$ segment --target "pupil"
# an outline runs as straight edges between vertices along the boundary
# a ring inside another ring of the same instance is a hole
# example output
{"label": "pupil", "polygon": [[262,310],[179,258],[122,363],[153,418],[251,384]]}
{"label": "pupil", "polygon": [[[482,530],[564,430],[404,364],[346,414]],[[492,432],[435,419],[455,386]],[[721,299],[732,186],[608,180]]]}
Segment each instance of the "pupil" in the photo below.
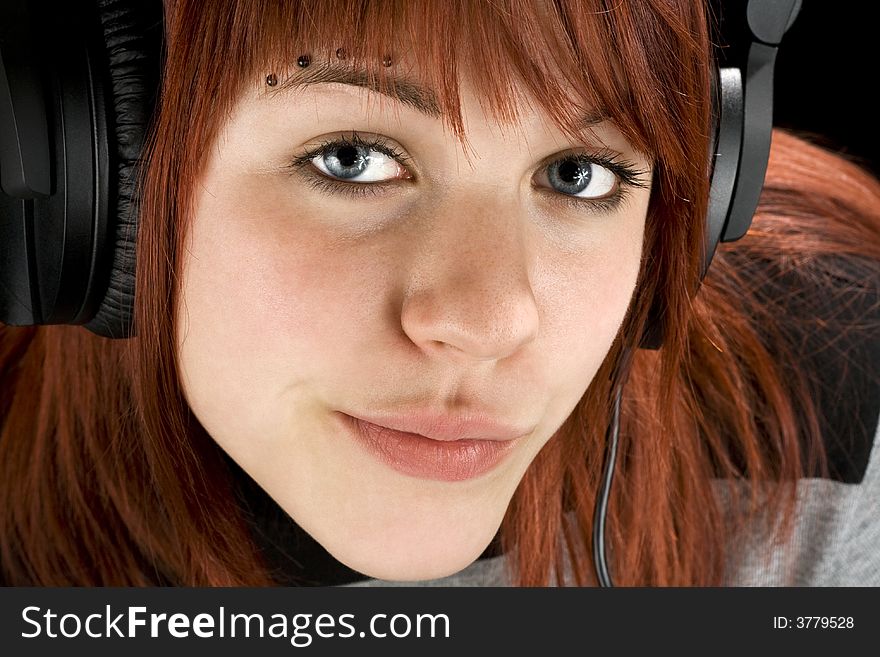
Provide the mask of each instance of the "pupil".
{"label": "pupil", "polygon": [[584,175],[583,170],[578,162],[571,160],[563,162],[559,167],[559,175],[562,180],[568,183],[573,183],[580,182]]}
{"label": "pupil", "polygon": [[336,156],[340,163],[341,164],[346,167],[350,167],[356,164],[356,163],[361,157],[356,148],[349,146],[345,146],[337,150]]}

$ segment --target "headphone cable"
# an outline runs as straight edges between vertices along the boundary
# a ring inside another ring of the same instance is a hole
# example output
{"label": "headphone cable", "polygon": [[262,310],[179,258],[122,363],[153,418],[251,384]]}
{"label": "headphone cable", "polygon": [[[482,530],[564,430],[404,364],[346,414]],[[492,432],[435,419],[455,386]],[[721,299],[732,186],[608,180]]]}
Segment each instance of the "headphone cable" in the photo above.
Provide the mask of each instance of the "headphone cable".
{"label": "headphone cable", "polygon": [[599,492],[593,518],[593,538],[592,542],[594,565],[600,587],[614,587],[606,559],[605,526],[606,515],[617,455],[620,418],[620,409],[623,386],[623,380],[617,384],[616,388],[612,421],[606,433],[606,446],[604,468],[601,486]]}

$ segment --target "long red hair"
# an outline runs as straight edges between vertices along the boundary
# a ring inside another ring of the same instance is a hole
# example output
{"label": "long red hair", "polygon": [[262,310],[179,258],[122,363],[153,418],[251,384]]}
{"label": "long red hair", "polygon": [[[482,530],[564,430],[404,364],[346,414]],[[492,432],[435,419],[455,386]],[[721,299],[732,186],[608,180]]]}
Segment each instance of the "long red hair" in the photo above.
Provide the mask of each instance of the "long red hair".
{"label": "long red hair", "polygon": [[[510,88],[523,85],[564,132],[579,139],[578,110],[597,106],[610,115],[632,144],[655,162],[639,284],[619,335],[576,410],[532,463],[514,495],[500,532],[512,579],[519,585],[544,585],[560,578],[567,558],[576,584],[592,585],[591,524],[610,412],[611,374],[624,349],[637,345],[653,298],[662,298],[668,321],[663,349],[636,352],[623,400],[619,461],[607,528],[616,583],[623,585],[716,585],[723,582],[725,560],[739,530],[770,521],[783,539],[791,525],[796,479],[827,472],[811,379],[799,370],[797,346],[769,288],[781,273],[795,277],[786,294],[821,295],[842,304],[868,291],[850,283],[855,270],[874,277],[880,254],[880,183],[850,162],[786,133],[775,131],[764,193],[750,233],[739,242],[721,245],[696,298],[706,208],[712,60],[709,21],[704,4],[687,0],[645,0],[632,2],[499,0],[492,2],[240,1],[227,3],[175,0],[166,7],[167,49],[159,109],[145,156],[137,252],[136,339],[106,340],[77,327],[0,328],[0,578],[10,585],[272,585],[272,579],[236,500],[233,479],[217,445],[188,410],[177,376],[173,313],[181,248],[201,163],[240,92],[272,71],[282,72],[306,50],[316,58],[345,45],[353,62],[382,82],[387,48],[410,44],[419,69],[436,91],[449,130],[466,144],[458,103],[457,72],[464,62],[499,122],[516,119]],[[727,513],[715,487],[719,480],[745,484],[730,487],[736,513]]]}

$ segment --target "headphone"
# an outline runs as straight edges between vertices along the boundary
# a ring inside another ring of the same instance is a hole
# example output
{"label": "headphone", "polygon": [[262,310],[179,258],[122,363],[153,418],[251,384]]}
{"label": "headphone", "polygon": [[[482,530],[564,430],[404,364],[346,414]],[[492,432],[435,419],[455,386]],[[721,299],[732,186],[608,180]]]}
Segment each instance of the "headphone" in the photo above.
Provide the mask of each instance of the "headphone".
{"label": "headphone", "polygon": [[[750,227],[763,185],[769,156],[772,126],[773,70],[779,43],[798,15],[801,5],[800,0],[749,0],[746,11],[746,20],[749,38],[745,48],[744,71],[737,67],[719,68],[713,110],[716,122],[714,129],[709,204],[706,221],[707,246],[703,260],[700,281],[704,279],[719,241],[730,242],[742,238]],[[611,424],[607,427],[603,472],[594,510],[592,540],[593,562],[599,585],[606,588],[614,585],[606,562],[605,523],[617,454],[622,391],[629,371],[628,364],[632,354],[627,347],[612,375],[618,377],[614,395]],[[662,317],[655,303],[650,310],[648,329],[639,348],[656,349],[662,344]]]}
{"label": "headphone", "polygon": [[[0,8],[0,322],[10,325],[76,324],[107,338],[132,338],[138,201],[136,187],[142,149],[159,92],[163,38],[162,0],[96,0],[50,3],[37,16],[34,0],[4,0]],[[773,69],[778,46],[800,10],[802,0],[749,0],[746,8],[747,38],[743,67],[719,68],[715,87],[713,152],[705,247],[700,280],[704,279],[719,242],[738,241],[749,229],[766,173],[772,125]],[[617,388],[613,420],[609,427],[605,471],[594,520],[594,560],[601,585],[612,586],[605,559],[604,522],[616,454],[622,381]],[[649,325],[638,347],[657,350],[663,343],[663,309],[658,300],[649,310]]]}

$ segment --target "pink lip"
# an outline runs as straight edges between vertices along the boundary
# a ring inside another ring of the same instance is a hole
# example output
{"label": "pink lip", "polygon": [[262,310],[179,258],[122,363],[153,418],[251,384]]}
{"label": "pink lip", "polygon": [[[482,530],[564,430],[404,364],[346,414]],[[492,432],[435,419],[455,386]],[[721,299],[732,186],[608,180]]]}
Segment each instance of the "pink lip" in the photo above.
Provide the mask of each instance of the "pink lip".
{"label": "pink lip", "polygon": [[[518,439],[526,433],[511,437],[509,432],[495,432],[493,438],[483,439],[451,438],[487,425],[476,420],[431,423],[435,435],[444,435],[445,439],[430,438],[415,432],[408,432],[373,423],[341,412],[336,412],[345,426],[358,443],[379,460],[398,472],[414,477],[448,482],[461,481],[477,477],[493,469],[520,443]],[[497,430],[499,425],[494,422],[493,427]]]}
{"label": "pink lip", "polygon": [[394,415],[357,414],[357,419],[379,426],[410,434],[417,434],[438,441],[478,440],[483,441],[510,441],[533,431],[534,427],[515,426],[495,420],[487,414],[475,413],[452,415],[448,413],[440,413],[421,411],[416,411]]}

